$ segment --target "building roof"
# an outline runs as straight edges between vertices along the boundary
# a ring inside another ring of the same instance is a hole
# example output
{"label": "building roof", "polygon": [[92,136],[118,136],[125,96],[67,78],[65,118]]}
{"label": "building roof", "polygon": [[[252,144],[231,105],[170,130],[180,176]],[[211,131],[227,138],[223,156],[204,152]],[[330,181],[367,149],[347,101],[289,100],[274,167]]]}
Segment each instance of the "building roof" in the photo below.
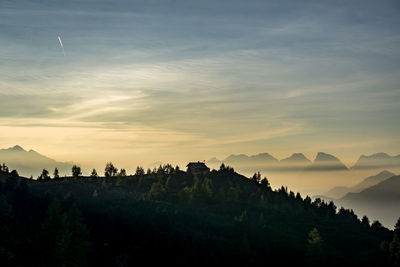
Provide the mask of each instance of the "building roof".
{"label": "building roof", "polygon": [[191,162],[187,164],[187,167],[191,167],[197,169],[210,169],[204,164],[206,163],[200,162]]}

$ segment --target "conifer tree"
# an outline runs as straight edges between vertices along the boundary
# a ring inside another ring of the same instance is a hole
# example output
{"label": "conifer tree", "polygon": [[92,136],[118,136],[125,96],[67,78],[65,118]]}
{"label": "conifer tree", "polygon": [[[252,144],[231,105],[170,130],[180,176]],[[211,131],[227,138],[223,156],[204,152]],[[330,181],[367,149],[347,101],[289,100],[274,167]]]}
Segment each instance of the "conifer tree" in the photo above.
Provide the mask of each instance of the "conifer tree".
{"label": "conifer tree", "polygon": [[323,261],[324,257],[323,252],[323,240],[317,228],[314,227],[308,234],[308,241],[307,260],[309,265],[314,266],[320,265],[323,266]]}
{"label": "conifer tree", "polygon": [[111,163],[113,162],[109,162],[106,164],[105,171],[105,175],[106,177],[110,177],[114,176],[118,173],[118,169]]}
{"label": "conifer tree", "polygon": [[56,179],[59,178],[59,172],[58,168],[55,168],[53,174],[55,176],[52,176]]}
{"label": "conifer tree", "polygon": [[389,245],[389,250],[390,258],[394,266],[400,266],[400,218],[399,218],[395,226],[393,239],[392,241]]}
{"label": "conifer tree", "polygon": [[91,177],[98,177],[98,176],[97,172],[94,168],[91,173]]}
{"label": "conifer tree", "polygon": [[79,166],[75,165],[73,165],[72,170],[72,176],[76,178],[82,175],[81,168]]}
{"label": "conifer tree", "polygon": [[370,222],[368,217],[364,215],[362,218],[361,222],[362,224],[363,225],[367,227],[370,227]]}
{"label": "conifer tree", "polygon": [[41,174],[38,178],[39,180],[44,179],[50,179],[49,172],[48,170],[44,169],[43,169]]}

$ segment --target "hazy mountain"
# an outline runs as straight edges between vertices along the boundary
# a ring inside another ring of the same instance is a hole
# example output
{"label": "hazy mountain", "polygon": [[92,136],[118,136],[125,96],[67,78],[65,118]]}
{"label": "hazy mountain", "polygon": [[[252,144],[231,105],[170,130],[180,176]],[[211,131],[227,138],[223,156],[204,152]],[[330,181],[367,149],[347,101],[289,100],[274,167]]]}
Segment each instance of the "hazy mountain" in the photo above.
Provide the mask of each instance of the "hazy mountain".
{"label": "hazy mountain", "polygon": [[329,198],[336,199],[340,198],[346,195],[347,193],[352,192],[351,187],[341,186],[337,186],[327,191],[324,195],[320,195],[321,198],[325,199]]}
{"label": "hazy mountain", "polygon": [[220,160],[214,157],[205,162],[213,168],[217,168],[222,163],[233,167],[239,171],[247,173],[250,172],[262,171],[267,172],[292,172],[306,170],[312,171],[317,170],[321,171],[342,170],[347,170],[347,167],[337,158],[331,155],[319,151],[313,163],[301,153],[293,153],[290,157],[279,160],[268,153],[262,153],[249,156],[245,154],[233,154],[222,160]]}
{"label": "hazy mountain", "polygon": [[268,153],[259,153],[261,154],[253,155],[249,156],[244,154],[235,155],[231,155],[224,159],[223,162],[229,165],[230,164],[266,164],[277,163],[278,161],[277,159],[272,156]]}
{"label": "hazy mountain", "polygon": [[358,193],[349,193],[345,196],[337,201],[337,203],[345,207],[352,209],[361,216],[365,214],[371,219],[375,220],[377,219],[388,226],[393,227],[400,214],[400,175],[393,176],[385,180]]}
{"label": "hazy mountain", "polygon": [[213,168],[218,168],[222,162],[227,165],[232,166],[240,170],[257,168],[257,170],[266,166],[271,166],[280,162],[277,159],[268,153],[262,153],[258,154],[249,156],[245,154],[234,154],[230,155],[224,159],[220,160],[214,157],[205,162]]}
{"label": "hazy mountain", "polygon": [[255,162],[259,162],[264,163],[262,162],[275,163],[279,161],[274,157],[272,156],[268,153],[259,153],[261,154],[253,155],[249,157],[250,161]]}
{"label": "hazy mountain", "polygon": [[212,158],[207,161],[207,164],[221,164],[222,162],[215,157]]}
{"label": "hazy mountain", "polygon": [[9,167],[10,171],[15,168],[21,176],[30,177],[31,175],[35,178],[39,175],[44,168],[48,170],[52,174],[55,167],[58,167],[60,175],[70,175],[72,166],[72,163],[58,162],[38,153],[37,151],[31,150],[27,151],[18,145],[7,149],[0,149],[0,163],[5,163]]}
{"label": "hazy mountain", "polygon": [[232,154],[233,155],[230,155],[222,161],[225,162],[227,164],[242,163],[240,164],[248,163],[249,161],[249,156],[248,156],[244,154],[240,154],[236,155]]}
{"label": "hazy mountain", "polygon": [[[372,223],[373,220],[378,220],[386,226],[393,228],[396,221],[400,216],[400,176],[393,175],[387,178],[391,173],[386,171],[367,178],[362,182],[351,188],[343,187],[339,187],[338,191],[344,188],[354,190],[360,190],[359,192],[349,192],[343,197],[339,198],[333,198],[328,196],[320,195],[313,196],[313,199],[320,198],[327,202],[334,201],[335,205],[339,207],[343,207],[354,210],[359,217],[367,215]],[[362,190],[359,189],[374,183],[375,184]]]}
{"label": "hazy mountain", "polygon": [[368,169],[391,168],[395,168],[399,169],[400,167],[400,155],[395,156],[391,156],[385,153],[378,153],[370,155],[367,156],[362,154],[356,163],[352,168],[353,169]]}
{"label": "hazy mountain", "polygon": [[212,158],[207,161],[208,164],[219,164],[223,163],[228,164],[247,164],[245,165],[252,164],[267,164],[269,165],[281,163],[294,164],[301,164],[305,165],[311,162],[301,153],[293,153],[290,157],[280,160],[277,159],[268,153],[261,153],[259,154],[249,156],[245,154],[233,154],[222,160],[220,160],[215,157]]}
{"label": "hazy mountain", "polygon": [[280,160],[281,163],[294,164],[308,164],[312,162],[301,153],[293,153],[290,157]]}
{"label": "hazy mountain", "polygon": [[375,185],[395,175],[394,173],[387,171],[383,171],[378,174],[373,176],[368,177],[358,184],[354,186],[350,187],[339,186],[333,188],[324,194],[325,196],[333,198],[340,198],[351,192],[357,193],[367,188]]}
{"label": "hazy mountain", "polygon": [[335,171],[348,170],[348,168],[336,157],[332,155],[321,152],[318,152],[318,153],[312,165],[306,168],[305,170],[308,171]]}

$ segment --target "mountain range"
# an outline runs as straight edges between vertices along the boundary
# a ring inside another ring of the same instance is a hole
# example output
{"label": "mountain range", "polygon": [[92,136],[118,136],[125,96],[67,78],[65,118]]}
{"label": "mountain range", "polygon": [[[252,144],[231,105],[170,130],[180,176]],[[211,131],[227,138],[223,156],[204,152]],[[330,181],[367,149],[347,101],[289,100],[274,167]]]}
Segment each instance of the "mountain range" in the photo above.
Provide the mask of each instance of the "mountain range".
{"label": "mountain range", "polygon": [[361,182],[351,187],[338,186],[331,189],[327,192],[324,195],[331,198],[340,198],[344,196],[348,193],[358,193],[367,188],[375,185],[395,175],[394,173],[385,170],[376,175],[368,177]]}
{"label": "mountain range", "polygon": [[54,168],[58,168],[60,175],[70,175],[72,166],[72,163],[62,162],[57,161],[40,154],[32,149],[28,151],[18,145],[5,149],[0,149],[0,163],[5,163],[10,170],[14,169],[18,171],[19,175],[23,176],[28,177],[32,176],[36,178],[42,172],[43,168],[47,169],[52,175]]}
{"label": "mountain range", "polygon": [[221,161],[215,157],[211,158],[207,162],[211,167],[216,168],[222,163],[232,166],[240,170],[247,171],[257,168],[261,171],[336,171],[357,170],[372,169],[384,169],[388,167],[396,169],[400,169],[400,155],[396,156],[391,156],[385,153],[378,153],[367,156],[361,155],[355,165],[351,167],[347,167],[341,160],[333,155],[322,152],[318,152],[315,158],[312,162],[302,153],[294,153],[289,157],[280,160],[268,153],[262,153],[254,155],[238,154],[234,154],[230,155]]}
{"label": "mountain range", "polygon": [[229,156],[223,160],[219,160],[214,157],[207,161],[207,164],[215,168],[222,163],[232,166],[240,170],[246,171],[257,168],[261,171],[326,171],[349,170],[336,156],[321,152],[318,152],[313,162],[311,162],[303,153],[294,153],[289,157],[279,160],[268,153],[262,153],[249,156],[244,154],[232,155]]}
{"label": "mountain range", "polygon": [[351,207],[358,215],[366,214],[371,219],[376,220],[378,219],[385,225],[393,227],[400,214],[400,175],[393,176],[385,180],[358,193],[349,193],[339,200],[337,203],[344,207]]}
{"label": "mountain range", "polygon": [[[374,176],[371,176],[365,179],[360,183],[352,187],[336,187],[327,192],[326,195],[319,196],[315,196],[312,198],[320,198],[326,201],[332,201],[339,207],[351,208],[360,216],[367,215],[370,219],[381,221],[384,225],[392,227],[400,215],[400,176],[387,171],[384,171]],[[347,191],[344,196],[336,198],[332,196],[339,193],[342,194]]]}
{"label": "mountain range", "polygon": [[400,155],[395,156],[391,156],[385,153],[380,152],[382,153],[377,153],[370,155],[361,155],[356,163],[352,168],[353,169],[368,169],[387,168],[399,168],[400,166]]}

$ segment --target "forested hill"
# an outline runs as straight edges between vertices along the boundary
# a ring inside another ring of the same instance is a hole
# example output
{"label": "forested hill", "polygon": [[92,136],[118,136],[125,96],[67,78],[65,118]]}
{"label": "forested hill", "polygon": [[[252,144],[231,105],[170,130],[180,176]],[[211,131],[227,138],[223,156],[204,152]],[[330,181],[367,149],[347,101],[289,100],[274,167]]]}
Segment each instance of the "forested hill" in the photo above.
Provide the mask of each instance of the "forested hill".
{"label": "forested hill", "polygon": [[167,165],[146,173],[139,167],[135,175],[126,176],[125,172],[106,172],[108,177],[98,177],[94,171],[92,177],[81,177],[79,172],[75,172],[75,177],[36,180],[16,179],[6,172],[0,180],[0,212],[1,216],[0,239],[0,255],[2,264],[14,266],[131,266],[143,263],[149,266],[169,263],[184,266],[219,264],[237,266],[284,264],[319,266],[347,265],[380,266],[394,264],[399,251],[391,249],[400,241],[400,232],[396,232],[399,238],[393,238],[393,233],[375,221],[372,226],[366,217],[361,222],[351,210],[337,209],[334,204],[302,197],[283,188],[274,192],[270,187],[267,179],[262,179],[257,173],[250,179],[236,173],[232,168],[221,166],[220,170],[195,174]]}

